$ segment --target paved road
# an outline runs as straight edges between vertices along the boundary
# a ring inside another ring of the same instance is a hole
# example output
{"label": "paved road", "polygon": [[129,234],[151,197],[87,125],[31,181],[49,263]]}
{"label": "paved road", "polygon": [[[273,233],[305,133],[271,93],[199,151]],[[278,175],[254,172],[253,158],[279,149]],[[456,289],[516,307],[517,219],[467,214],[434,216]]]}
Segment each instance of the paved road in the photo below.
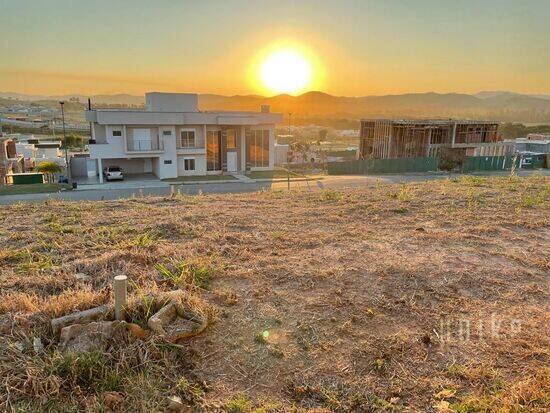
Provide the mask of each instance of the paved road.
{"label": "paved road", "polygon": [[[43,194],[35,194],[0,196],[0,204],[11,204],[21,202],[41,202],[49,199],[80,200],[109,200],[145,196],[165,196],[170,194],[170,188],[164,185],[160,187],[152,187],[149,182],[143,189],[135,188],[100,189],[71,191]],[[367,176],[327,176],[317,181],[291,181],[291,190],[300,190],[304,191],[315,190],[352,188],[366,187],[374,185],[378,182],[389,183],[412,182],[446,178],[460,176],[456,174],[451,175],[444,173],[432,173],[428,174],[371,175]],[[287,182],[257,182],[251,183],[234,182],[230,183],[215,183],[187,185],[180,185],[176,187],[181,193],[191,194],[206,193],[236,193],[253,192],[272,189],[277,190],[287,190]],[[497,171],[475,174],[479,176],[507,176],[509,173]],[[520,170],[518,174],[523,177],[535,173],[542,173],[539,171]],[[542,170],[543,175],[550,176],[550,170]]]}

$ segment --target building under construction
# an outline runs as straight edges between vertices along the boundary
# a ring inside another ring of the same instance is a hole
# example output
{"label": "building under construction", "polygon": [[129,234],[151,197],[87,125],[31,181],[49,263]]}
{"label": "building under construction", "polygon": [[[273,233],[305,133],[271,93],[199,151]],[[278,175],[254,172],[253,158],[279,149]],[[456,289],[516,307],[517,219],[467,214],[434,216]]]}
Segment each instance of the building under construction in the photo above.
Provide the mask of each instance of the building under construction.
{"label": "building under construction", "polygon": [[499,141],[498,130],[498,123],[494,122],[478,121],[434,120],[398,120],[376,119],[363,119],[361,125],[359,159],[377,159],[436,156],[441,153],[442,148],[455,148],[468,156],[489,155],[503,155],[509,151],[508,145]]}

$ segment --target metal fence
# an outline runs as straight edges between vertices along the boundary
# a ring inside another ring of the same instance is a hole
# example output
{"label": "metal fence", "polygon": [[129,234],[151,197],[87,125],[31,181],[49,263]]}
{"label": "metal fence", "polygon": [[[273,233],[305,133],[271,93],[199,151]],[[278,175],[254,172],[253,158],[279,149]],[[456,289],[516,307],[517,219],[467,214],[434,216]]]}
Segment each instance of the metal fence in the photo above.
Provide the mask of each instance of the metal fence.
{"label": "metal fence", "polygon": [[[359,160],[327,163],[327,171],[329,175],[360,175],[388,173],[427,172],[438,171],[439,157],[411,157],[412,158],[377,159]],[[472,156],[464,158],[460,167],[460,172],[510,170],[515,161],[515,168],[541,168],[548,167],[545,154],[539,154],[541,155],[517,156],[510,155],[506,156]]]}
{"label": "metal fence", "polygon": [[482,171],[501,170],[507,170],[511,169],[515,158],[516,160],[516,167],[519,167],[519,157],[509,156],[480,156],[476,157],[466,157],[462,165],[462,172]]}
{"label": "metal fence", "polygon": [[417,172],[422,172],[437,171],[438,157],[412,157],[410,158],[388,159],[377,159],[359,160],[343,162],[332,162],[327,164],[327,170],[329,175],[365,175],[371,173],[394,173]]}

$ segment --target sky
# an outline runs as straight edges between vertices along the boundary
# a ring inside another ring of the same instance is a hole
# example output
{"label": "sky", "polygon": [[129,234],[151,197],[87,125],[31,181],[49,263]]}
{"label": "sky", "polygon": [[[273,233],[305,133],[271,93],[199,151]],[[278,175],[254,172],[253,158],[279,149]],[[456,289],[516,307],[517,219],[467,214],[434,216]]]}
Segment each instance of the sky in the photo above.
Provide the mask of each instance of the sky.
{"label": "sky", "polygon": [[52,95],[75,93],[86,95],[124,93],[138,95],[150,90],[226,94],[270,94],[258,79],[258,68],[268,52],[283,47],[298,50],[311,62],[313,77],[307,88],[344,96],[381,95],[433,91],[443,93],[473,93],[483,90],[505,90],[523,93],[550,93],[550,0],[283,0],[269,1],[222,0],[193,1],[181,0],[0,0],[0,91]]}

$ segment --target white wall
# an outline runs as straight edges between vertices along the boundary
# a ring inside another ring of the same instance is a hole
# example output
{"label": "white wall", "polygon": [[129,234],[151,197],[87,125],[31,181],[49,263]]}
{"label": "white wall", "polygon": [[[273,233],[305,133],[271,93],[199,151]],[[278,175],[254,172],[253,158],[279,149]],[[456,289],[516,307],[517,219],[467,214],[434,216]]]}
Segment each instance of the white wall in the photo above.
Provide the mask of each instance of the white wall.
{"label": "white wall", "polygon": [[146,110],[150,111],[167,112],[198,112],[198,95],[189,93],[169,93],[151,92],[145,94],[146,106]]}
{"label": "white wall", "polygon": [[[89,145],[90,157],[94,159],[103,158],[122,158],[126,157],[125,145],[124,140],[125,128],[120,125],[105,125],[105,139],[106,143],[101,143]],[[123,136],[112,136],[113,130],[121,130],[122,128]]]}
{"label": "white wall", "polygon": [[[206,155],[201,155],[197,154],[195,155],[178,155],[177,160],[177,172],[178,176],[197,175],[206,175]],[[184,159],[195,159],[195,171],[184,171]]]}
{"label": "white wall", "polygon": [[58,147],[51,147],[53,148],[48,147],[44,147],[40,148],[36,148],[36,158],[48,158],[46,159],[54,158],[58,157],[60,155]]}
{"label": "white wall", "polygon": [[[178,176],[178,172],[176,148],[176,129],[173,125],[172,127],[159,127],[159,139],[163,139],[164,152],[160,154],[159,159],[158,171],[159,171],[157,176],[161,179],[174,178]],[[171,135],[165,135],[164,132],[169,132]]]}

